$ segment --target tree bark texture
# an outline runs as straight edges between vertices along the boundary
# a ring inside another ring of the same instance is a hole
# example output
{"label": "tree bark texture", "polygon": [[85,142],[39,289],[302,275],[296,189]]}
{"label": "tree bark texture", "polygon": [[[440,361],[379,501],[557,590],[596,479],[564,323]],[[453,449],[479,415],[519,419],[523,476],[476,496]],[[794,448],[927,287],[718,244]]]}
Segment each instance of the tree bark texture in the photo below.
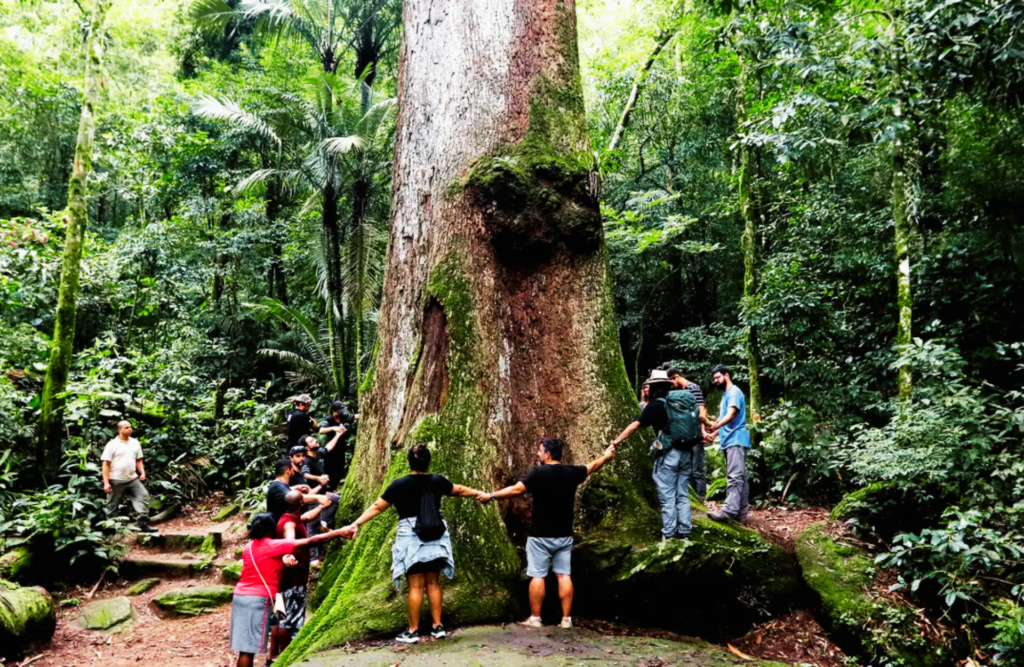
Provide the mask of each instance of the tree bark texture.
{"label": "tree bark texture", "polygon": [[[740,143],[739,199],[745,227],[741,242],[744,261],[744,310],[755,308],[758,290],[758,267],[759,227],[761,213],[757,190],[757,158],[754,147],[746,143]],[[758,331],[756,325],[748,322],[746,348],[750,390],[750,408],[747,414],[751,420],[760,413],[761,399],[759,368],[759,350]],[[737,126],[743,125],[747,118],[747,89],[751,64],[749,58],[739,54],[740,67],[736,97]]]}
{"label": "tree bark texture", "polygon": [[[573,0],[406,0],[404,10],[392,223],[376,359],[369,391],[363,394],[355,459],[343,493],[341,515],[352,517],[375,500],[392,480],[408,473],[407,452],[415,444],[429,444],[433,454],[432,469],[456,483],[489,490],[515,482],[534,464],[538,440],[545,435],[562,437],[566,444],[564,463],[582,464],[596,457],[637,411],[621,355],[584,117]],[[287,665],[312,651],[357,637],[402,627],[405,601],[394,593],[388,570],[397,517],[391,510],[364,527],[355,543],[331,550],[321,581],[320,609],[282,658]],[[513,592],[521,568],[514,544],[524,541],[530,501],[480,507],[470,500],[449,499],[443,509],[453,540],[457,575],[445,588],[445,614],[457,625],[508,617],[515,607]],[[583,534],[615,533],[649,541],[659,520],[640,489],[650,485],[647,444],[636,437],[619,448],[619,459],[585,483],[576,528]]]}
{"label": "tree bark texture", "polygon": [[95,111],[102,83],[102,46],[100,34],[110,4],[110,0],[97,0],[91,16],[85,44],[85,70],[80,121],[69,186],[67,213],[67,228],[60,282],[54,332],[40,406],[41,412],[37,448],[37,456],[45,481],[52,482],[58,474],[61,462],[62,422],[64,401],[61,395],[65,390],[73,355],[77,299],[79,291],[80,267],[85,233],[88,226],[88,178],[92,168],[95,127]]}

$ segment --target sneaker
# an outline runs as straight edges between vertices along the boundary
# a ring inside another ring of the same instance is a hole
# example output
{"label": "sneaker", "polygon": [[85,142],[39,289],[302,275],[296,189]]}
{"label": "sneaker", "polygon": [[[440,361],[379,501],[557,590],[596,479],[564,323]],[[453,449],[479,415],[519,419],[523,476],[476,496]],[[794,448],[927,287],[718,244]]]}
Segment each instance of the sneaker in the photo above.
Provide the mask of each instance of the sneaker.
{"label": "sneaker", "polygon": [[432,626],[431,632],[431,636],[436,639],[446,638],[447,634],[442,624]]}
{"label": "sneaker", "polygon": [[572,621],[571,617],[563,617],[560,624],[560,628],[568,629],[573,627]]}
{"label": "sneaker", "polygon": [[676,533],[678,534],[673,535],[672,539],[677,541],[690,542],[690,534],[680,534]]}
{"label": "sneaker", "polygon": [[419,640],[418,632],[407,629],[398,635],[395,639],[398,642],[405,644],[416,644]]}
{"label": "sneaker", "polygon": [[719,511],[715,512],[708,512],[707,516],[710,519],[717,522],[727,522],[734,521],[733,517],[727,514],[723,511]]}
{"label": "sneaker", "polygon": [[310,562],[310,568],[315,569],[319,568],[320,566],[320,561],[317,559],[312,559]]}
{"label": "sneaker", "polygon": [[138,523],[138,531],[144,533],[156,533],[160,530],[152,526],[145,520],[140,520]]}
{"label": "sneaker", "polygon": [[531,627],[538,628],[543,627],[540,617],[529,616],[529,618],[518,624],[527,627]]}

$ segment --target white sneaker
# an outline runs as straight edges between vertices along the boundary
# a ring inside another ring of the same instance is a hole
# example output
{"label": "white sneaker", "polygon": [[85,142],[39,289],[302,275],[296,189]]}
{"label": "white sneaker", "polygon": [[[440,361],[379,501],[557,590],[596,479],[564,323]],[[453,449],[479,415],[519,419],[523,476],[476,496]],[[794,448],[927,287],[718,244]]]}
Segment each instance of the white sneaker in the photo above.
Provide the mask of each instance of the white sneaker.
{"label": "white sneaker", "polygon": [[526,627],[531,627],[538,628],[543,627],[540,617],[531,616],[524,621],[519,624]]}
{"label": "white sneaker", "polygon": [[310,562],[310,568],[315,569],[319,568],[320,566],[320,561],[317,559],[312,559]]}
{"label": "white sneaker", "polygon": [[574,627],[573,626],[571,617],[563,617],[559,626],[566,629]]}

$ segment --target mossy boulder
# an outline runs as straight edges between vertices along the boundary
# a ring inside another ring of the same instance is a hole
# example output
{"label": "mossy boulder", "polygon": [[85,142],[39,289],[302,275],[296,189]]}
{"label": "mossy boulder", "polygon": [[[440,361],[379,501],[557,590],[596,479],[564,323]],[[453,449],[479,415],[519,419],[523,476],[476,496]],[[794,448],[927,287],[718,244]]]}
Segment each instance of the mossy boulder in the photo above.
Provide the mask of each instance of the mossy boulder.
{"label": "mossy boulder", "polygon": [[143,594],[147,592],[159,584],[162,580],[159,578],[149,578],[139,581],[127,588],[126,593],[130,596],[135,596]]}
{"label": "mossy boulder", "polygon": [[856,532],[867,532],[874,533],[889,542],[899,532],[918,532],[922,529],[937,524],[946,505],[938,488],[926,485],[909,487],[892,482],[876,482],[846,496],[833,508],[830,518],[834,521],[840,521],[850,524]]}
{"label": "mossy boulder", "polygon": [[574,611],[577,615],[630,622],[715,639],[743,633],[754,622],[774,613],[788,610],[797,599],[802,587],[795,559],[751,530],[738,526],[718,524],[707,520],[695,520],[690,542],[669,541],[639,544],[613,537],[590,539],[577,545],[573,553],[573,577],[576,588]]}
{"label": "mossy boulder", "polygon": [[119,597],[91,602],[81,608],[80,623],[86,630],[109,631],[123,623],[130,621],[133,615],[131,603],[127,597]]}
{"label": "mossy boulder", "polygon": [[220,606],[230,602],[233,595],[233,587],[228,585],[215,585],[211,586],[177,589],[163,593],[153,598],[152,602],[165,613],[184,615],[198,615],[204,610]]}
{"label": "mossy boulder", "polygon": [[4,554],[0,558],[0,579],[24,584],[32,580],[34,572],[34,561],[32,553],[27,546],[18,546]]}
{"label": "mossy boulder", "polygon": [[797,539],[797,554],[805,582],[818,596],[826,625],[831,630],[834,641],[848,654],[859,657],[863,664],[885,664],[924,667],[953,664],[953,656],[947,647],[933,644],[921,636],[914,619],[918,611],[910,607],[897,604],[879,595],[872,587],[876,577],[876,567],[866,552],[856,546],[838,543],[825,533],[825,524],[815,524],[808,527]]}
{"label": "mossy boulder", "polygon": [[220,566],[222,580],[229,583],[238,582],[240,579],[242,568],[242,561],[233,561],[231,562]]}
{"label": "mossy boulder", "polygon": [[36,644],[48,641],[53,635],[56,625],[55,608],[52,599],[45,589],[38,587],[21,587],[11,582],[0,580],[0,648],[7,659],[19,656]]}

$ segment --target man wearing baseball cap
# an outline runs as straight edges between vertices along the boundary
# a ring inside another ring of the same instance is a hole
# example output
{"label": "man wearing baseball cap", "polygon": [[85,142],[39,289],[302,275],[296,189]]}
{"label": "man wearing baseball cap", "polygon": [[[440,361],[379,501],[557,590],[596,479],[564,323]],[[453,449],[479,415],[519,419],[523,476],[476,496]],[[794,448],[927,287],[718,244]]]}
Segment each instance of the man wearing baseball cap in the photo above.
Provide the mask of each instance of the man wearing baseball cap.
{"label": "man wearing baseball cap", "polygon": [[304,445],[304,437],[312,432],[317,426],[316,421],[308,414],[312,401],[311,397],[305,393],[293,398],[293,409],[286,415],[287,446],[288,450],[298,445]]}
{"label": "man wearing baseball cap", "polygon": [[[325,492],[319,479],[307,479],[302,472],[302,468],[306,460],[307,446],[297,445],[289,450],[289,457],[292,464],[292,484],[307,485],[310,489],[310,494],[317,497],[312,501],[307,503],[303,512],[310,512],[319,504],[324,507],[318,516],[307,522],[305,526],[308,534],[313,535],[319,534],[325,528],[333,524],[335,516],[339,508],[340,496],[332,492]],[[321,554],[319,549],[315,548],[311,550],[311,566],[318,567]],[[320,500],[324,497],[329,501],[325,504]]]}

